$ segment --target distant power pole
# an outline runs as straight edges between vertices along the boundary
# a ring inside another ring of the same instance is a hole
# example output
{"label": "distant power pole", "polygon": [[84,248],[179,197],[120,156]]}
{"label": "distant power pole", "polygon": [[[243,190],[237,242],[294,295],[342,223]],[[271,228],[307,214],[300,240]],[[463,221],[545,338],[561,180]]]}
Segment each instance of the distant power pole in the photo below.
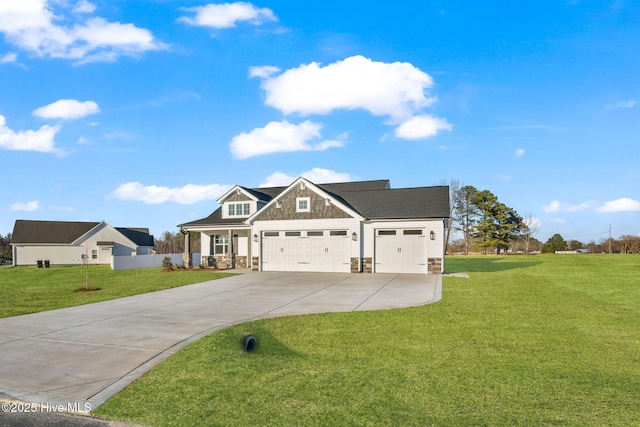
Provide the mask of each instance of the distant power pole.
{"label": "distant power pole", "polygon": [[613,253],[612,252],[611,245],[612,240],[611,233],[611,223],[609,226],[609,254]]}

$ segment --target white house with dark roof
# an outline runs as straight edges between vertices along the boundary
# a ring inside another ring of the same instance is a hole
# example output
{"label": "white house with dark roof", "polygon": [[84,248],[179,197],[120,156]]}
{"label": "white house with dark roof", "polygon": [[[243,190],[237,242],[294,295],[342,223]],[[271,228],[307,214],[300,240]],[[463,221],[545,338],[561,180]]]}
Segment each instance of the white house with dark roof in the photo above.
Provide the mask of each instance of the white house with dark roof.
{"label": "white house with dark roof", "polygon": [[13,252],[13,265],[36,265],[46,262],[50,265],[70,265],[83,263],[82,257],[86,254],[89,264],[111,264],[111,256],[146,255],[152,253],[154,245],[154,239],[147,228],[119,228],[113,227],[105,222],[78,222],[16,220],[11,241]]}
{"label": "white house with dark roof", "polygon": [[294,271],[438,274],[444,272],[444,237],[449,215],[449,188],[444,186],[391,189],[388,180],[317,184],[301,177],[287,187],[247,188],[236,185],[218,200],[220,206],[209,217],[179,225],[183,231],[200,231],[202,262],[205,266],[223,268],[248,268],[261,271]]}

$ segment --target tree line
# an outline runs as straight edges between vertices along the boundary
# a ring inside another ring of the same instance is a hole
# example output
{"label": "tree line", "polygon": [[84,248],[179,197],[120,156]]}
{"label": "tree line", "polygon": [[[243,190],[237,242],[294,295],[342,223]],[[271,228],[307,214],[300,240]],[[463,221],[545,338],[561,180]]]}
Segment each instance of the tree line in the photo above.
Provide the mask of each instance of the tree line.
{"label": "tree line", "polygon": [[[184,253],[185,237],[180,231],[173,233],[169,231],[165,231],[159,238],[155,236],[155,245],[154,249],[157,254],[161,254]],[[189,236],[191,252],[200,252],[200,232],[189,232]]]}
{"label": "tree line", "polygon": [[[451,223],[447,232],[446,241],[448,252],[462,252],[467,255],[471,250],[478,250],[485,253],[494,252],[498,254],[507,252],[515,240],[522,240],[526,242],[526,252],[528,252],[535,229],[533,222],[529,224],[512,208],[499,201],[498,197],[488,190],[479,190],[473,186],[467,185],[462,185],[457,181],[451,181],[449,185],[450,189],[450,217]],[[461,232],[463,236],[462,245],[458,242],[450,245],[450,233],[452,229]]]}
{"label": "tree line", "polygon": [[[535,237],[538,232],[539,223],[531,214],[523,218],[512,208],[499,201],[497,196],[487,190],[479,190],[473,186],[460,184],[456,179],[449,182],[450,194],[450,226],[447,230],[446,241],[447,253],[468,253],[473,250],[485,253],[528,253],[532,252],[553,253],[559,251],[574,251],[581,249],[591,253],[611,253],[640,254],[640,236],[624,235],[616,239],[610,238],[586,243],[575,240],[566,240],[559,234],[555,234],[544,243]],[[450,243],[451,229],[460,232],[463,237]]]}
{"label": "tree line", "polygon": [[597,242],[592,240],[587,243],[581,242],[577,240],[566,240],[559,234],[555,234],[549,238],[542,248],[542,253],[552,253],[562,251],[568,251],[585,250],[590,253],[610,253],[633,254],[640,254],[640,236],[628,235],[623,235],[616,239],[613,238],[601,239]]}
{"label": "tree line", "polygon": [[0,263],[10,261],[12,260],[12,249],[10,245],[11,239],[11,233],[9,233],[5,236],[0,234]]}

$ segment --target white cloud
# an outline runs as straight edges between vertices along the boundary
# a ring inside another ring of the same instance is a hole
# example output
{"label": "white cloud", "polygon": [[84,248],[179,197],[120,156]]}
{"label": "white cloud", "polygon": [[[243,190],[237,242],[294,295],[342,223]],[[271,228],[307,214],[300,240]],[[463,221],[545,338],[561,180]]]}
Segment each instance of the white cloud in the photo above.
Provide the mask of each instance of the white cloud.
{"label": "white cloud", "polygon": [[51,152],[56,151],[55,146],[55,137],[60,128],[59,126],[50,126],[46,125],[37,130],[14,131],[6,126],[6,120],[4,116],[0,115],[0,149],[13,150],[35,151],[42,152]]}
{"label": "white cloud", "polygon": [[436,98],[427,98],[424,92],[433,86],[433,78],[409,63],[403,62],[386,63],[373,61],[362,56],[353,56],[323,67],[315,62],[290,69],[278,75],[273,75],[273,68],[256,67],[250,73],[263,79],[261,87],[266,91],[266,104],[280,110],[285,114],[298,113],[302,115],[317,114],[327,114],[337,109],[363,109],[374,115],[390,117],[400,123],[434,102]]}
{"label": "white cloud", "polygon": [[88,1],[86,0],[81,0],[76,3],[76,4],[73,10],[74,13],[84,13],[88,14],[92,13],[96,10],[96,6]]}
{"label": "white cloud", "polygon": [[11,63],[13,63],[17,61],[17,54],[13,52],[10,52],[0,57],[0,64]]}
{"label": "white cloud", "polygon": [[233,186],[228,185],[214,184],[204,185],[188,184],[182,187],[168,188],[170,187],[151,185],[145,186],[139,182],[130,182],[121,185],[112,192],[109,196],[117,199],[129,201],[140,201],[149,204],[159,204],[167,202],[172,202],[180,204],[192,204],[207,200],[216,200]]}
{"label": "white cloud", "polygon": [[187,8],[182,9],[189,12],[195,12],[195,17],[180,17],[178,20],[189,25],[209,27],[217,29],[222,29],[235,27],[238,22],[247,22],[256,26],[261,25],[267,22],[272,22],[278,20],[273,11],[267,8],[259,8],[248,2],[234,2],[236,3],[209,4],[202,6]]}
{"label": "white cloud", "polygon": [[297,176],[288,175],[281,172],[275,172],[267,177],[265,182],[259,185],[262,187],[286,186],[292,183],[296,179],[301,176],[316,184],[353,181],[355,179],[351,174],[338,172],[328,169],[318,168],[314,168],[304,172]]}
{"label": "white cloud", "polygon": [[544,205],[540,208],[546,213],[552,213],[560,211],[561,203],[561,202],[557,200],[553,200],[549,205]]}
{"label": "white cloud", "polygon": [[343,146],[343,142],[336,140],[326,140],[312,145],[310,141],[321,137],[320,130],[322,126],[320,123],[314,123],[310,121],[306,121],[299,124],[293,124],[286,121],[282,122],[271,122],[262,128],[257,128],[248,133],[242,133],[234,137],[229,145],[231,153],[235,159],[241,159],[278,152],[307,151],[321,151],[331,147]]}
{"label": "white cloud", "polygon": [[437,118],[426,114],[422,114],[413,117],[401,124],[395,131],[396,137],[411,140],[425,139],[437,135],[440,131],[445,130],[452,131],[453,126],[444,119]]}
{"label": "white cloud", "polygon": [[64,12],[80,12],[84,14],[92,13],[92,4],[82,0],[70,10],[68,3],[47,0],[0,1],[0,32],[4,34],[7,41],[15,46],[41,57],[72,59],[79,63],[99,61],[112,61],[121,56],[137,56],[146,51],[167,48],[164,44],[157,41],[149,30],[136,27],[132,24],[111,23],[99,17],[88,17],[86,21],[81,20],[69,25],[59,25],[62,21],[77,20],[85,16],[75,17]]}
{"label": "white cloud", "polygon": [[88,101],[82,102],[71,99],[62,99],[45,106],[37,108],[33,113],[37,117],[48,119],[76,119],[90,115],[99,113],[100,109],[97,103],[93,101]]}
{"label": "white cloud", "polygon": [[519,158],[525,155],[526,150],[521,148],[515,151],[515,157],[517,158]]}
{"label": "white cloud", "polygon": [[277,67],[273,66],[251,66],[249,69],[249,77],[257,77],[265,79],[270,77],[272,75],[279,72],[281,70]]}
{"label": "white cloud", "polygon": [[10,205],[10,209],[13,211],[25,211],[29,212],[39,210],[40,206],[40,202],[38,201],[30,201],[25,203],[17,202]]}
{"label": "white cloud", "polygon": [[619,101],[613,104],[607,105],[606,104],[605,109],[627,109],[634,108],[636,104],[636,100],[628,100],[624,101]]}
{"label": "white cloud", "polygon": [[503,181],[508,182],[512,180],[512,176],[508,174],[499,174],[501,175],[497,175],[496,178],[499,181]]}
{"label": "white cloud", "polygon": [[628,198],[621,198],[616,200],[606,202],[606,203],[597,209],[598,212],[603,213],[623,212],[632,211],[640,211],[640,201]]}
{"label": "white cloud", "polygon": [[540,208],[546,213],[553,213],[562,211],[567,212],[577,212],[586,210],[594,207],[596,201],[589,201],[578,204],[574,204],[564,203],[557,200],[553,200],[549,205],[544,205]]}

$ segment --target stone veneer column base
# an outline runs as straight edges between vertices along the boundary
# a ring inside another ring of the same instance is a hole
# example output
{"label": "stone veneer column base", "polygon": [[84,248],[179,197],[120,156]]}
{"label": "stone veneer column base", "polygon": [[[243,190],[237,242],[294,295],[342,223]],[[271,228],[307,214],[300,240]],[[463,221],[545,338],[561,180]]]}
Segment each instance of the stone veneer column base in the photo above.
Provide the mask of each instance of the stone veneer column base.
{"label": "stone veneer column base", "polygon": [[441,274],[442,272],[442,261],[444,261],[440,258],[428,258],[428,274]]}
{"label": "stone veneer column base", "polygon": [[365,273],[372,273],[372,268],[373,264],[372,259],[371,257],[366,257],[362,258],[363,269],[361,270]]}
{"label": "stone veneer column base", "polygon": [[224,255],[216,255],[215,258],[217,268],[222,269],[230,269],[235,268],[235,263],[236,259],[235,254],[228,254]]}
{"label": "stone veneer column base", "polygon": [[235,260],[235,268],[247,268],[247,256],[237,256]]}
{"label": "stone veneer column base", "polygon": [[360,259],[357,257],[352,257],[350,263],[350,272],[353,273],[359,273],[360,271]]}
{"label": "stone veneer column base", "polygon": [[252,257],[252,261],[251,268],[252,271],[259,271],[259,257]]}

